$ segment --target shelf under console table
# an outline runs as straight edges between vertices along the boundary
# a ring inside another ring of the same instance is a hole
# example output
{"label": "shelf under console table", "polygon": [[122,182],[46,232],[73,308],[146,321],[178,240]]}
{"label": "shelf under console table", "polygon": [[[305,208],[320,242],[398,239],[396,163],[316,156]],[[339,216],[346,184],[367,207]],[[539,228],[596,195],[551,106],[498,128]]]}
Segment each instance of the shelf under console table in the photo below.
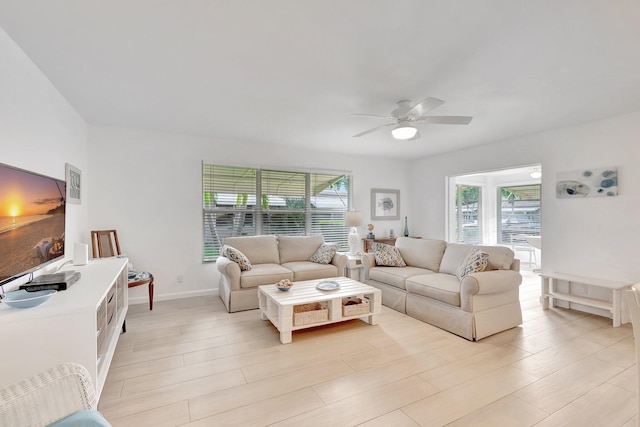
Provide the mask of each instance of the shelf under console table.
{"label": "shelf under console table", "polygon": [[[559,300],[595,308],[606,310],[612,313],[613,326],[617,327],[624,323],[628,323],[628,312],[623,302],[622,295],[622,291],[630,288],[632,284],[618,281],[573,275],[564,273],[557,273],[544,273],[540,274],[541,280],[541,302],[544,309],[552,308],[554,300]],[[573,283],[596,287],[610,290],[612,293],[611,301],[597,299],[571,294],[558,292],[556,284],[557,281],[563,281],[569,284]]]}
{"label": "shelf under console table", "polygon": [[99,400],[128,309],[127,258],[97,258],[82,266],[67,266],[63,270],[79,271],[82,277],[66,290],[58,292],[42,305],[25,309],[12,308],[0,303],[0,324],[2,328],[2,371],[0,375],[0,388],[12,384],[64,362],[75,362],[85,366],[91,375]]}

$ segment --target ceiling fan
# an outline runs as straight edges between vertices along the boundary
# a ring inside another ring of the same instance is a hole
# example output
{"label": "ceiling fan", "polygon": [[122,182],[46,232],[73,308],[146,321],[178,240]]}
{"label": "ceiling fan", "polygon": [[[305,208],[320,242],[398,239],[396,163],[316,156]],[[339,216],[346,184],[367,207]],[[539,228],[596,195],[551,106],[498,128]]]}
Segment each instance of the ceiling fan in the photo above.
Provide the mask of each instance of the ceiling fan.
{"label": "ceiling fan", "polygon": [[443,100],[429,97],[412,107],[410,100],[404,100],[398,101],[398,108],[392,111],[390,116],[386,116],[369,114],[353,114],[352,116],[374,117],[394,120],[394,122],[381,125],[357,134],[352,137],[360,137],[384,128],[393,126],[391,133],[395,139],[406,140],[417,140],[420,136],[418,129],[413,125],[416,123],[441,124],[451,124],[466,125],[470,123],[473,117],[468,116],[425,116],[425,114],[443,104]]}

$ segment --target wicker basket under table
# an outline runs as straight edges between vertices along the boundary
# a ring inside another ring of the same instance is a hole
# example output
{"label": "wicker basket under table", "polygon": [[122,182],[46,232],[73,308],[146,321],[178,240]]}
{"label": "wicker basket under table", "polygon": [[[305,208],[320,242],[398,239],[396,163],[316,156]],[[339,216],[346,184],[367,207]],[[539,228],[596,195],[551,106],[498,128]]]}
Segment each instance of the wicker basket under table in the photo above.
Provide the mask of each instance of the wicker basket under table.
{"label": "wicker basket under table", "polygon": [[326,305],[319,302],[310,303],[293,306],[293,322],[294,326],[306,325],[315,323],[326,322],[328,319],[328,309]]}

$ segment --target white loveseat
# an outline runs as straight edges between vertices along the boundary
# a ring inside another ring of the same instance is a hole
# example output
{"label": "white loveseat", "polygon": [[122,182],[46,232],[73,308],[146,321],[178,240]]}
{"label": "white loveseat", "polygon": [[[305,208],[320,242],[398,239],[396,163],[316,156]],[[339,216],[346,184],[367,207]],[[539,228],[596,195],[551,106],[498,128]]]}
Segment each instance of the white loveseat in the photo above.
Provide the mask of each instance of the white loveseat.
{"label": "white loveseat", "polygon": [[258,308],[258,286],[275,283],[283,279],[288,279],[292,281],[300,281],[343,276],[347,258],[345,254],[336,253],[329,264],[322,264],[309,261],[324,242],[323,235],[301,236],[284,236],[263,235],[259,236],[229,237],[224,239],[224,244],[232,247],[242,252],[250,261],[252,268],[247,271],[242,271],[237,263],[223,256],[217,258],[216,265],[220,273],[219,294],[229,312],[234,312]]}
{"label": "white loveseat", "polygon": [[[519,270],[520,263],[510,248],[498,246],[480,246],[448,243],[442,240],[418,239],[399,237],[395,242],[407,267],[376,266],[374,253],[367,253],[365,257],[365,282],[382,290],[382,304],[470,340],[477,340],[522,324],[522,317],[519,299],[519,286],[522,280]],[[485,271],[469,274],[459,281],[455,270],[464,262],[468,255],[479,249],[489,254],[488,265]]]}

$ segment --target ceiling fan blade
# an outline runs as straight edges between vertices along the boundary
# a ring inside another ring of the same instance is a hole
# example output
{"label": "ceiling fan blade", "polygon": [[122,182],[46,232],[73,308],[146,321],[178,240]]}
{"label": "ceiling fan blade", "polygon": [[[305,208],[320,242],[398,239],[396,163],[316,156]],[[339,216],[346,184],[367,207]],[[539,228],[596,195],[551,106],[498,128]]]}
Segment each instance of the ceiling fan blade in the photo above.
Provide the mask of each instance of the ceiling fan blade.
{"label": "ceiling fan blade", "polygon": [[350,117],[370,117],[379,118],[390,119],[394,119],[394,117],[390,116],[387,115],[387,116],[371,114],[362,114],[354,113],[356,114],[351,114]]}
{"label": "ceiling fan blade", "polygon": [[423,116],[425,117],[420,117],[415,121],[422,122],[432,124],[450,124],[467,125],[472,121],[473,117],[469,116]]}
{"label": "ceiling fan blade", "polygon": [[382,128],[396,125],[396,123],[389,123],[387,124],[381,125],[368,130],[355,135],[352,136],[354,137],[360,137],[376,131]]}
{"label": "ceiling fan blade", "polygon": [[428,112],[438,107],[445,102],[436,98],[428,97],[413,107],[408,111],[407,115],[412,115],[416,117],[419,117]]}

